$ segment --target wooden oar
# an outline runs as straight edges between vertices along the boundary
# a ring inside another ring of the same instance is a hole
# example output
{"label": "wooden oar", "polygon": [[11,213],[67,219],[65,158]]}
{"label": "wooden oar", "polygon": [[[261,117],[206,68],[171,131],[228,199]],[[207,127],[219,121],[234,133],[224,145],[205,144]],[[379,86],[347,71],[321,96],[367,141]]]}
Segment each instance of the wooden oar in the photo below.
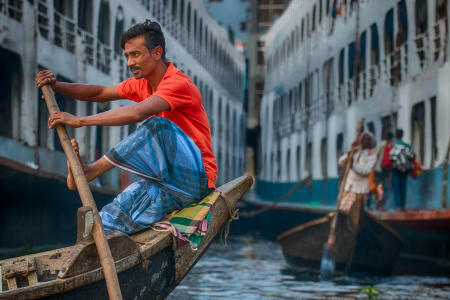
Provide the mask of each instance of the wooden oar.
{"label": "wooden oar", "polygon": [[[105,236],[104,228],[89,186],[80,161],[71,144],[65,125],[59,123],[56,128],[61,144],[69,162],[72,172],[81,200],[84,207],[91,207],[94,215],[94,223],[92,231],[93,236],[99,256],[103,271],[110,300],[111,299],[122,299],[120,287],[114,263],[110,249]],[[44,85],[41,89],[43,93],[48,110],[50,114],[60,111],[55,99],[52,88],[48,85]]]}
{"label": "wooden oar", "polygon": [[336,251],[336,238],[335,234],[337,222],[339,206],[343,195],[347,177],[353,161],[353,157],[356,150],[355,146],[360,139],[360,137],[364,122],[364,118],[362,118],[359,124],[356,137],[351,149],[347,157],[346,167],[344,173],[342,180],[340,184],[338,198],[336,204],[336,208],[331,222],[329,236],[327,241],[324,245],[322,255],[321,263],[320,278],[324,280],[327,280],[331,278],[334,272],[335,267]]}

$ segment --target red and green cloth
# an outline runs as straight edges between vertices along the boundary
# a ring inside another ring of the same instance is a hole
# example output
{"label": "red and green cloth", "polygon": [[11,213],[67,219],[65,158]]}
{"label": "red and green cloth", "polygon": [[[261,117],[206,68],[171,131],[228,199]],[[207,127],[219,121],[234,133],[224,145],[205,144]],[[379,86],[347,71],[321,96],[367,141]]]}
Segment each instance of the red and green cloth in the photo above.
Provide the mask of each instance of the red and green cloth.
{"label": "red and green cloth", "polygon": [[203,239],[207,232],[211,209],[214,204],[220,195],[220,192],[214,191],[209,194],[198,203],[193,203],[181,210],[177,210],[165,217],[162,221],[155,223],[152,227],[156,230],[170,230],[174,236],[177,237],[177,248],[189,243],[192,249],[196,250],[198,246]]}

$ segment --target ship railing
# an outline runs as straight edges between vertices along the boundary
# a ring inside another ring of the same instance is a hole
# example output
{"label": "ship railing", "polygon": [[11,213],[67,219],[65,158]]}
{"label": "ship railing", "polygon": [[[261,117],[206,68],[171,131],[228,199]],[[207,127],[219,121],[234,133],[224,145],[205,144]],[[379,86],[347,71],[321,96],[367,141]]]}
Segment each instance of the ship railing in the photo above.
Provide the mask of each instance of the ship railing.
{"label": "ship railing", "polygon": [[420,66],[423,70],[428,64],[428,52],[427,50],[429,45],[428,38],[428,33],[426,32],[416,36],[415,41],[416,52],[418,56],[420,64]]}
{"label": "ship railing", "polygon": [[75,53],[75,24],[74,20],[55,10],[54,13],[54,44],[72,53]]}
{"label": "ship railing", "polygon": [[394,85],[402,80],[407,73],[407,56],[406,54],[407,48],[406,44],[396,49],[394,52],[393,52],[388,55],[384,58],[384,65],[385,69],[384,71],[386,80],[388,81],[390,85]]}
{"label": "ship railing", "polygon": [[110,74],[111,54],[111,48],[107,45],[99,41],[97,41],[97,68],[101,71],[106,74]]}
{"label": "ship railing", "polygon": [[436,22],[436,23],[433,28],[433,32],[434,36],[433,41],[433,45],[434,61],[438,61],[440,59],[442,60],[444,56],[445,50],[446,44],[447,46],[448,30],[448,22],[447,18],[445,18]]}
{"label": "ship railing", "polygon": [[48,7],[46,3],[46,0],[38,0],[36,3],[37,15],[38,21],[39,31],[42,37],[46,38],[44,39],[49,39],[50,31],[49,20],[48,11]]}
{"label": "ship railing", "polygon": [[94,43],[95,39],[93,34],[87,31],[78,28],[78,30],[81,34],[82,38],[82,41],[84,45],[84,52],[87,64],[94,65]]}
{"label": "ship railing", "polygon": [[11,18],[17,20],[15,21],[21,22],[23,13],[23,0],[0,0],[0,12]]}

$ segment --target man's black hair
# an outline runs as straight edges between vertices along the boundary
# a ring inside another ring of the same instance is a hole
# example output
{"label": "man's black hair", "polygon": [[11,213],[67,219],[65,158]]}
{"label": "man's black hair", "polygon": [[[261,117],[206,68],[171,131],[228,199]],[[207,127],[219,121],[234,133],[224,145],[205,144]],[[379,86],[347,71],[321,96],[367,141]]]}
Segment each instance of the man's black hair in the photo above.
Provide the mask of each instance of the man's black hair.
{"label": "man's black hair", "polygon": [[402,129],[398,129],[395,131],[395,135],[396,139],[402,139],[403,137],[404,132],[403,131]]}
{"label": "man's black hair", "polygon": [[133,38],[143,35],[145,39],[145,45],[150,52],[157,46],[161,46],[163,51],[162,56],[163,61],[167,60],[166,59],[165,40],[162,30],[160,26],[157,22],[153,22],[147,18],[143,23],[139,23],[133,26],[121,35],[120,44],[123,50],[126,42]]}
{"label": "man's black hair", "polygon": [[389,139],[393,139],[394,136],[392,132],[390,130],[388,133],[387,131],[386,138],[386,139],[391,140]]}

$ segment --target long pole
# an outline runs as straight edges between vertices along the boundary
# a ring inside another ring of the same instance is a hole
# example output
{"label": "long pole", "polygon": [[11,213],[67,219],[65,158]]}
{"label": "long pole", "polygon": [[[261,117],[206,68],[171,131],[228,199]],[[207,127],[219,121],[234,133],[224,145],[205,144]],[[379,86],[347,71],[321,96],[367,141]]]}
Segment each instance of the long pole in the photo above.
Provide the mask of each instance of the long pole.
{"label": "long pole", "polygon": [[[65,125],[57,123],[56,128],[61,144],[69,162],[82,203],[84,207],[91,207],[94,215],[94,225],[92,231],[93,236],[103,270],[105,278],[108,293],[111,300],[117,300],[122,299],[120,287],[113,259],[105,234],[101,219],[99,214],[80,161],[71,144]],[[41,89],[43,93],[48,110],[50,114],[60,111],[55,99],[52,88],[48,85],[44,85]]]}
{"label": "long pole", "polygon": [[[340,204],[344,191],[349,171],[352,165],[353,159],[354,154],[356,150],[356,147],[352,147],[347,157],[346,167],[344,173],[343,178],[340,184],[337,202],[336,203],[336,209],[330,228],[330,232],[328,242],[332,244],[336,243],[335,242],[335,232],[337,221],[338,212]],[[355,140],[355,142],[359,141],[362,129],[364,122],[364,117],[360,122]]]}
{"label": "long pole", "polygon": [[335,212],[331,221],[329,234],[327,242],[324,244],[322,254],[320,274],[321,279],[327,280],[333,275],[335,267],[335,261],[337,252],[336,249],[336,229],[338,217],[338,212],[340,204],[344,191],[349,171],[351,167],[353,161],[353,157],[356,150],[355,143],[359,141],[364,122],[364,118],[362,118],[359,124],[356,137],[351,149],[347,156],[347,160],[345,169],[344,173],[339,189],[338,198],[336,202],[336,208]]}

